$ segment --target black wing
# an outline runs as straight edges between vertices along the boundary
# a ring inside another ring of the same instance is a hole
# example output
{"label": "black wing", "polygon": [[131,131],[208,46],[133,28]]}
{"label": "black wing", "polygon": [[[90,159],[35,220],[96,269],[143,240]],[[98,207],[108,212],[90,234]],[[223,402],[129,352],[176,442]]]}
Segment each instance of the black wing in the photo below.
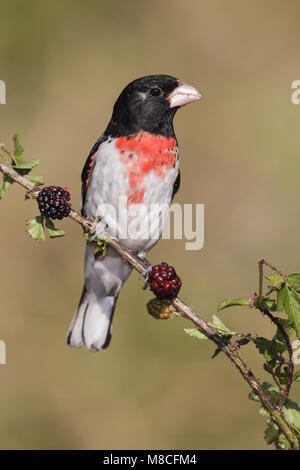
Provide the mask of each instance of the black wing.
{"label": "black wing", "polygon": [[107,136],[103,134],[97,141],[92,148],[86,161],[82,171],[81,178],[82,185],[81,190],[81,212],[83,216],[84,214],[84,208],[87,190],[89,182],[90,177],[93,170],[94,162],[95,155],[98,150],[100,145],[106,140],[107,140]]}
{"label": "black wing", "polygon": [[179,169],[178,175],[176,179],[173,187],[172,197],[172,201],[175,195],[178,191],[180,187],[181,176],[180,175],[180,171]]}

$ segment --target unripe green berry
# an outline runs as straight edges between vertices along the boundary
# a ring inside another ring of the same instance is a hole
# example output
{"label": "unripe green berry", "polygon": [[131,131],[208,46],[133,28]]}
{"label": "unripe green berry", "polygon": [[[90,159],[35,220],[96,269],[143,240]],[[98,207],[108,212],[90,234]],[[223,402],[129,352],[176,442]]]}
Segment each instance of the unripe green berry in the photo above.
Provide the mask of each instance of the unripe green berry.
{"label": "unripe green berry", "polygon": [[175,310],[174,306],[167,300],[162,300],[154,298],[149,301],[148,300],[147,307],[148,313],[156,319],[171,319]]}

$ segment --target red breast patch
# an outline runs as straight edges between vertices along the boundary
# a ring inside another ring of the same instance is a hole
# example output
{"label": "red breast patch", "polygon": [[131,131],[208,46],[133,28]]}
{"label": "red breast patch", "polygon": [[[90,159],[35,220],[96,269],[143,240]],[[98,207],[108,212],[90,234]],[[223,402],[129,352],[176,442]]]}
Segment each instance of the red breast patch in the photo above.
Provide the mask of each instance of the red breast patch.
{"label": "red breast patch", "polygon": [[121,159],[124,163],[126,168],[124,176],[129,179],[129,184],[130,188],[127,193],[128,203],[141,203],[144,195],[144,176],[152,170],[157,177],[164,179],[166,171],[174,167],[176,163],[176,142],[175,138],[168,138],[163,136],[155,135],[140,131],[136,136],[121,137],[116,140],[116,146],[121,154]]}

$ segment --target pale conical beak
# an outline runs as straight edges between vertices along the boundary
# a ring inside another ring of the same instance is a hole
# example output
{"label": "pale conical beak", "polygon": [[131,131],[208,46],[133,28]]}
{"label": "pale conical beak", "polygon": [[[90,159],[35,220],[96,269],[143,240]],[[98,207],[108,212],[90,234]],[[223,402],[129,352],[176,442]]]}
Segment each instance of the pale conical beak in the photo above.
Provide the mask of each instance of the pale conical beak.
{"label": "pale conical beak", "polygon": [[174,89],[173,91],[167,98],[170,104],[170,108],[186,105],[187,104],[198,100],[202,98],[203,96],[193,87],[183,82],[179,82],[179,86]]}

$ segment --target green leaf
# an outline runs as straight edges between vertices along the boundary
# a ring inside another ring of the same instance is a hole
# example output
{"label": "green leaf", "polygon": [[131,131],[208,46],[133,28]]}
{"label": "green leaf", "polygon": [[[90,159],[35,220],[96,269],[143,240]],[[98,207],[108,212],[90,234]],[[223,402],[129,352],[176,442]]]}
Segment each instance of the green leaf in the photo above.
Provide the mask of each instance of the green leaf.
{"label": "green leaf", "polygon": [[278,448],[281,450],[291,450],[291,446],[287,439],[286,438],[283,433],[280,433],[279,435],[278,444]]}
{"label": "green leaf", "polygon": [[54,224],[51,219],[47,218],[46,219],[46,227],[48,231],[50,238],[52,238],[61,237],[65,235],[65,232],[56,228]]}
{"label": "green leaf", "polygon": [[224,324],[217,315],[212,315],[212,325],[215,329],[219,330],[223,333],[225,333],[231,335],[235,335],[236,333],[232,331],[224,325]]}
{"label": "green leaf", "polygon": [[[294,330],[293,325],[290,321],[289,319],[284,319],[278,318],[279,322],[289,337],[293,334]],[[277,338],[284,339],[280,330],[278,329],[277,328],[276,336]]]}
{"label": "green leaf", "polygon": [[0,198],[1,200],[3,196],[9,187],[13,182],[13,181],[10,177],[6,176],[3,179],[3,183],[0,189]]}
{"label": "green leaf", "polygon": [[300,273],[293,273],[287,276],[288,282],[288,283],[291,287],[295,289],[299,289],[300,291]]}
{"label": "green leaf", "polygon": [[267,409],[262,405],[259,410],[259,414],[263,416],[270,416],[270,415]]}
{"label": "green leaf", "polygon": [[273,369],[269,364],[265,363],[264,362],[263,367],[264,370],[272,375],[273,373]]}
{"label": "green leaf", "polygon": [[[13,158],[13,163],[12,168],[20,174],[22,175],[26,175],[41,161],[38,159],[33,159],[26,163],[21,156],[24,150],[20,143],[20,136],[16,134],[13,138],[14,142],[15,148],[12,158]],[[40,176],[31,176],[27,178],[32,182],[37,185],[43,184],[43,178]]]}
{"label": "green leaf", "polygon": [[282,311],[284,310],[285,296],[285,292],[284,288],[286,287],[285,285],[278,291],[277,296],[277,311]]}
{"label": "green leaf", "polygon": [[262,310],[266,310],[271,311],[275,310],[276,306],[274,299],[269,298],[271,297],[266,297],[260,298],[262,297],[257,297],[254,301],[254,306]]}
{"label": "green leaf", "polygon": [[283,433],[281,433],[277,425],[270,419],[267,422],[267,428],[265,429],[264,436],[265,440],[268,445],[275,443],[276,448],[280,450],[291,450],[291,447],[289,443],[285,437]]}
{"label": "green leaf", "polygon": [[218,311],[219,311],[231,306],[249,306],[249,302],[247,299],[241,298],[235,298],[237,299],[229,300],[231,299],[226,299],[219,304],[218,307]]}
{"label": "green leaf", "polygon": [[197,339],[203,339],[207,340],[208,339],[206,335],[201,332],[196,328],[188,328],[184,329],[185,332],[186,333],[191,336]]}
{"label": "green leaf", "polygon": [[285,339],[282,338],[282,335],[281,337],[275,336],[272,341],[274,345],[275,351],[278,352],[282,353],[286,351],[287,349],[287,345]]}
{"label": "green leaf", "polygon": [[271,283],[274,288],[275,286],[275,288],[280,286],[284,280],[284,278],[280,275],[277,273],[273,274],[275,275],[267,276],[267,278]]}
{"label": "green leaf", "polygon": [[225,325],[222,322],[218,316],[214,315],[212,315],[212,323],[215,328],[218,328],[224,331],[229,331]]}
{"label": "green leaf", "polygon": [[[283,407],[283,412],[286,419],[300,434],[300,409],[298,405],[293,401],[291,399],[287,399],[287,400]],[[279,394],[279,389],[277,385],[274,385],[267,382],[263,382],[262,386],[267,393],[274,404],[276,404],[278,400]]]}
{"label": "green leaf", "polygon": [[40,215],[41,216],[38,216],[33,219],[27,221],[27,230],[31,237],[37,241],[45,241],[46,239],[44,231],[44,217]]}
{"label": "green leaf", "polygon": [[276,309],[276,307],[275,300],[268,297],[263,299],[263,304],[266,308],[263,309],[267,310],[272,311]]}
{"label": "green leaf", "polygon": [[44,180],[42,176],[36,175],[26,175],[27,179],[37,186],[42,185],[44,184]]}
{"label": "green leaf", "polygon": [[[280,384],[286,384],[288,379],[289,373],[289,369],[287,366],[283,366],[284,365],[283,364],[279,364],[275,369],[274,373],[279,380]],[[282,371],[282,366],[283,368],[283,370]]]}
{"label": "green leaf", "polygon": [[28,170],[32,169],[39,164],[40,160],[38,159],[32,159],[32,160],[28,162],[23,161],[18,163],[16,164],[11,166],[16,170],[24,170],[28,169]]}
{"label": "green leaf", "polygon": [[98,257],[99,256],[103,257],[107,255],[108,251],[108,247],[107,243],[103,240],[99,240],[98,238],[95,239],[96,243],[96,246],[94,250],[94,254]]}
{"label": "green leaf", "polygon": [[274,404],[277,404],[278,399],[279,395],[279,389],[277,385],[271,384],[267,382],[263,382],[262,386],[263,388],[268,394],[271,400]]}
{"label": "green leaf", "polygon": [[253,391],[251,391],[250,393],[249,391],[248,398],[250,399],[257,402],[260,402],[260,400],[257,394]]}
{"label": "green leaf", "polygon": [[296,382],[300,382],[300,370],[298,370],[294,375],[293,381],[294,380]]}
{"label": "green leaf", "polygon": [[[25,162],[21,156],[24,150],[20,143],[20,137],[17,133],[13,138],[14,142],[14,148],[15,146],[14,152],[12,156],[12,168],[16,171],[21,175],[26,175],[29,181],[38,186],[43,184],[43,177],[38,175],[28,175],[29,172],[39,163],[39,159],[33,159],[29,162]],[[2,185],[0,189],[0,200],[8,188],[14,181],[7,176],[5,176]]]}
{"label": "green leaf", "polygon": [[300,409],[298,405],[293,401],[289,399],[288,399],[285,404],[283,408],[283,412],[286,419],[300,434]]}
{"label": "green leaf", "polygon": [[259,351],[259,353],[263,355],[267,363],[269,363],[274,359],[275,351],[275,346],[273,342],[263,337],[258,337],[254,339],[254,342]]}
{"label": "green leaf", "polygon": [[[275,351],[278,352],[282,353],[287,350],[287,345],[286,340],[280,329],[277,327],[276,333],[272,340],[274,344],[275,348]],[[285,319],[277,318],[277,319],[281,326],[289,337],[293,334],[294,330],[293,326],[290,321],[289,319]]]}
{"label": "green leaf", "polygon": [[274,424],[272,420],[268,420],[267,424],[267,428],[265,429],[264,436],[265,440],[268,445],[272,444],[278,437],[278,427]]}
{"label": "green leaf", "polygon": [[[237,333],[232,331],[225,326],[220,319],[220,318],[215,315],[212,315],[212,319],[213,321],[208,323],[216,330],[216,331],[218,335],[228,342],[229,342],[233,335],[237,335]],[[217,353],[217,350],[213,356],[213,358],[217,355],[219,351]]]}
{"label": "green leaf", "polygon": [[17,133],[13,138],[15,148],[14,151],[13,155],[13,159],[16,165],[23,163],[24,161],[21,157],[22,153],[23,155],[24,150],[20,143],[20,137]]}
{"label": "green leaf", "polygon": [[300,297],[294,289],[290,288],[286,285],[280,290],[278,296],[282,292],[280,300],[281,304],[279,305],[283,307],[288,316],[290,321],[295,325],[297,336],[300,340]]}

